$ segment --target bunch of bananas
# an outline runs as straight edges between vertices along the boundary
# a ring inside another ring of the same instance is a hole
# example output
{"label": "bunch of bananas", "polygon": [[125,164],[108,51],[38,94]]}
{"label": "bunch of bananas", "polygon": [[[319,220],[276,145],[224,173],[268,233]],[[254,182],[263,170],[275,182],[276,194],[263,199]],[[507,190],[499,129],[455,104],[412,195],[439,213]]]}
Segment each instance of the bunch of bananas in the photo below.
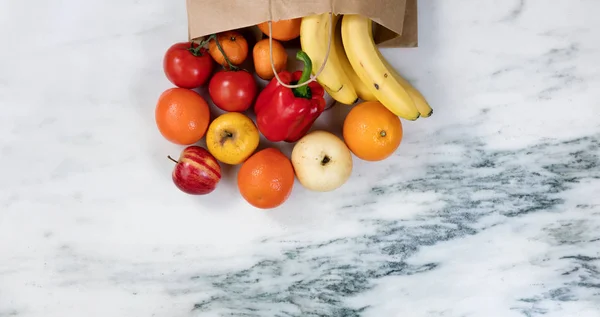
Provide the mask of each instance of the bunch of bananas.
{"label": "bunch of bananas", "polygon": [[[341,103],[349,105],[354,104],[359,98],[366,101],[379,101],[392,112],[398,116],[408,120],[415,120],[421,117],[429,117],[433,111],[421,93],[399,74],[386,60],[378,49],[373,39],[372,22],[369,18],[359,15],[334,15],[330,17],[330,12],[303,17],[301,25],[300,38],[302,50],[308,54],[313,63],[313,74],[314,76],[325,62],[323,70],[316,79],[333,99]],[[332,41],[328,57],[329,37],[332,22],[335,28],[331,33]]]}

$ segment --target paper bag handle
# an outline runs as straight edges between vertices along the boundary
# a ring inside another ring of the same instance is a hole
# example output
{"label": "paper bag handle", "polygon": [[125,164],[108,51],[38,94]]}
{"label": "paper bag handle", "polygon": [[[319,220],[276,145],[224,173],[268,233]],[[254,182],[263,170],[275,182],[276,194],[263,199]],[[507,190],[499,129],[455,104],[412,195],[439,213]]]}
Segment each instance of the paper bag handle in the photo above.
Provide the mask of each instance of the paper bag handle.
{"label": "paper bag handle", "polygon": [[329,56],[331,48],[332,43],[333,29],[335,27],[333,24],[333,10],[329,14],[329,21],[330,25],[329,32],[329,40],[327,49],[325,54],[324,61],[315,75],[305,82],[300,84],[290,85],[283,83],[276,71],[274,63],[272,37],[272,17],[268,20],[269,38],[270,62],[272,70],[276,79],[282,87],[291,88],[296,88],[308,85],[310,83],[316,80],[316,79],[322,72],[325,66]]}

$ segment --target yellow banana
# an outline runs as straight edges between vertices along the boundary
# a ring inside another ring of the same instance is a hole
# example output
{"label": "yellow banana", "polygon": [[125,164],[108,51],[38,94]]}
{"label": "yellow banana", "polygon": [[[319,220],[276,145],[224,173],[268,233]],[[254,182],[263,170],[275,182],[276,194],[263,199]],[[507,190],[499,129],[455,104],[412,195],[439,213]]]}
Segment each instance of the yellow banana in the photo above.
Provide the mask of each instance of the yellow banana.
{"label": "yellow banana", "polygon": [[[324,13],[322,14],[310,15],[302,18],[300,33],[301,48],[310,57],[313,64],[312,72],[315,76],[321,66],[325,61],[327,50],[329,44],[330,24],[330,13]],[[357,93],[350,79],[343,70],[339,59],[335,51],[333,39],[332,38],[331,48],[324,69],[317,77],[317,82],[323,86],[325,90],[332,98],[341,103],[350,105],[356,102],[358,98]],[[333,15],[332,20],[333,26],[337,23],[339,16]],[[332,32],[332,37],[335,37],[335,28]]]}
{"label": "yellow banana", "polygon": [[416,107],[420,114],[420,117],[426,118],[431,116],[433,114],[433,110],[430,106],[427,101],[421,93],[413,86],[404,78],[396,71],[394,67],[390,65],[388,61],[379,52],[381,60],[385,63],[387,68],[393,73],[393,75],[407,91],[411,97],[414,102]]}
{"label": "yellow banana", "polygon": [[409,93],[394,75],[393,67],[391,71],[374,43],[372,29],[372,22],[369,18],[359,15],[344,15],[342,19],[342,39],[344,48],[347,56],[353,68],[357,74],[381,103],[393,113],[400,117],[409,120],[415,120],[419,118],[420,114],[416,107],[416,105]]}
{"label": "yellow banana", "polygon": [[353,85],[359,98],[365,101],[377,101],[377,99],[373,93],[369,89],[365,83],[360,79],[352,67],[346,55],[342,41],[341,30],[341,18],[340,20],[336,25],[334,41],[333,45],[334,47],[334,52],[339,60],[342,68],[345,72],[349,78]]}

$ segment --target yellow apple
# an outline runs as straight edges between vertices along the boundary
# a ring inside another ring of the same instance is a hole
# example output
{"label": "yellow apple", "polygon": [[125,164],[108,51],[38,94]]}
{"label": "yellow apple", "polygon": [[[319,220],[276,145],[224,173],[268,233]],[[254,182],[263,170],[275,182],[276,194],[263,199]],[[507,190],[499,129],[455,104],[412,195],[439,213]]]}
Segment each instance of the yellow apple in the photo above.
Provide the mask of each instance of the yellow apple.
{"label": "yellow apple", "polygon": [[208,128],[206,136],[207,149],[216,159],[226,164],[235,165],[240,164],[250,157],[257,148],[259,143],[259,132],[256,126],[252,120],[244,114],[237,112],[229,112],[221,115],[211,122]]}

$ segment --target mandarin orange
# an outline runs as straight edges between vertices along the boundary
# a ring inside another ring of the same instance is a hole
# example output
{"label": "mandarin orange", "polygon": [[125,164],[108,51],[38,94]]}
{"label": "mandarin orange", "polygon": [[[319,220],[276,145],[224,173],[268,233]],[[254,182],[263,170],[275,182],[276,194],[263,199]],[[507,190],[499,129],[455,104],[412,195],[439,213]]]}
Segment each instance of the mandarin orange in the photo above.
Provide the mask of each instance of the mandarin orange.
{"label": "mandarin orange", "polygon": [[[300,33],[300,29],[302,18],[296,18],[294,19],[283,19],[285,20],[272,21],[272,31],[271,38],[281,41],[288,41],[299,37]],[[269,36],[269,30],[268,21],[266,21],[257,25],[260,30],[266,35]]]}
{"label": "mandarin orange", "polygon": [[[240,65],[246,60],[249,50],[247,41],[240,32],[232,31],[225,31],[217,34],[216,39],[232,65]],[[208,44],[209,53],[218,64],[227,67],[228,65],[226,60],[214,39],[211,39]]]}
{"label": "mandarin orange", "polygon": [[379,161],[388,157],[394,153],[401,143],[403,136],[403,129],[400,119],[378,101],[367,101],[359,104],[352,108],[346,117],[343,124],[343,134],[344,140],[351,151],[359,158],[368,161]]}
{"label": "mandarin orange", "polygon": [[155,121],[159,131],[163,137],[173,143],[181,145],[189,145],[197,142],[206,134],[210,119],[210,113],[208,103],[199,94],[192,90],[181,88],[172,88],[163,92],[160,96],[156,105],[155,112]]}
{"label": "mandarin orange", "polygon": [[[269,39],[262,39],[256,43],[253,49],[253,57],[255,72],[261,78],[265,80],[270,80],[275,76],[271,66]],[[273,52],[273,63],[277,72],[278,73],[286,69],[287,65],[288,55],[282,44],[276,40],[272,40]]]}
{"label": "mandarin orange", "polygon": [[293,188],[295,176],[291,161],[279,150],[275,148],[268,148],[257,152],[250,157],[243,163],[238,172],[237,179],[238,189],[245,200],[254,207],[264,209],[268,209],[277,207],[284,203],[289,197]]}

